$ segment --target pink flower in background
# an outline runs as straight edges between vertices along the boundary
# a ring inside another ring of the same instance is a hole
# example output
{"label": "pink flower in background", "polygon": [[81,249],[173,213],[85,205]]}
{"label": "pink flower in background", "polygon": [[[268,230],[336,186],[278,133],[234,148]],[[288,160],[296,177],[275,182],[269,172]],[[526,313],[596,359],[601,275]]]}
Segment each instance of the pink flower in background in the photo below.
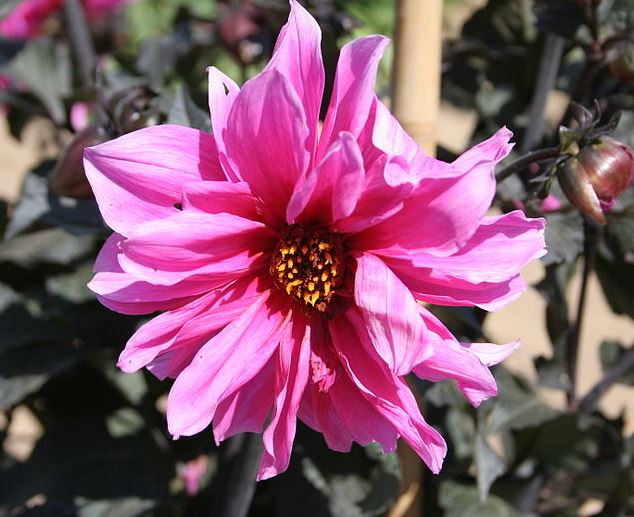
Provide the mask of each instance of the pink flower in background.
{"label": "pink flower in background", "polygon": [[[558,197],[553,194],[550,194],[540,201],[539,208],[543,213],[547,213],[557,211],[562,208],[562,202]],[[526,204],[521,199],[513,199],[513,203],[516,208],[520,210],[525,210]]]}
{"label": "pink flower in background", "polygon": [[[6,38],[27,39],[35,37],[41,34],[44,25],[51,15],[61,10],[63,5],[62,0],[22,0],[0,23],[0,35]],[[88,19],[96,20],[118,6],[129,0],[82,0]]]}
{"label": "pink flower in background", "polygon": [[363,37],[342,48],[332,99],[320,134],[317,125],[324,83],[318,24],[293,0],[289,21],[282,31],[270,64],[241,88],[215,68],[209,70],[209,96],[213,135],[173,124],[146,128],[85,151],[85,169],[105,220],[114,231],[97,258],[91,288],[105,306],[128,315],[163,311],[133,334],[118,362],[127,373],[146,367],[160,378],[176,378],[168,398],[167,423],[173,436],[196,434],[212,423],[217,442],[239,432],[262,432],[265,449],[258,477],[265,480],[287,468],[298,418],[322,434],[331,449],[347,452],[353,441],[363,445],[377,441],[385,451],[393,451],[400,436],[416,451],[433,472],[439,472],[447,448],[441,435],[426,423],[403,376],[411,372],[432,382],[452,378],[474,406],[497,393],[496,385],[488,367],[506,358],[518,345],[462,344],[420,302],[474,306],[495,311],[518,297],[526,288],[518,271],[544,252],[543,219],[527,219],[520,210],[499,216],[485,216],[495,191],[494,165],[510,152],[510,132],[504,129],[449,164],[430,158],[412,141],[373,92],[377,66],[388,40],[378,36]]}

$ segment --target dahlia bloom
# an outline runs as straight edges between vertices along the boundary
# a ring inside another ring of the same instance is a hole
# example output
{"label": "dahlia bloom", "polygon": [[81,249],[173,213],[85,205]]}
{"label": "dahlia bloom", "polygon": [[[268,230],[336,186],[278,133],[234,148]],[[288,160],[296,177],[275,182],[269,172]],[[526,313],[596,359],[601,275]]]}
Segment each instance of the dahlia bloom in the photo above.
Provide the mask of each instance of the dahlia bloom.
{"label": "dahlia bloom", "polygon": [[[23,0],[12,10],[10,14],[0,21],[0,35],[6,38],[23,39],[29,39],[40,35],[44,25],[51,15],[62,9],[63,0]],[[82,0],[87,17],[91,20],[95,21],[128,0]]]}
{"label": "dahlia bloom", "polygon": [[324,83],[318,23],[299,5],[291,0],[291,16],[280,34],[273,57],[263,72],[240,87],[214,67],[209,70],[209,97],[213,135],[173,124],[147,128],[85,150],[85,169],[106,223],[115,231],[98,256],[90,287],[105,306],[128,315],[165,311],[142,326],[130,339],[117,364],[127,373],[146,367],[160,378],[175,378],[167,403],[168,428],[174,436],[197,434],[212,423],[217,443],[238,432],[263,432],[264,453],[257,478],[272,477],[287,468],[298,419],[322,434],[331,450],[348,451],[353,443],[378,442],[384,451],[393,451],[400,435],[436,474],[440,470],[447,447],[441,435],[426,423],[403,376],[411,372],[432,382],[452,378],[474,406],[496,394],[497,387],[488,367],[504,359],[518,345],[462,344],[420,302],[498,309],[519,296],[525,286],[518,272],[529,261],[544,253],[543,219],[527,219],[520,210],[499,216],[485,216],[495,191],[494,165],[509,152],[511,132],[504,129],[449,164],[425,156],[373,93],[377,65],[388,40],[379,36],[363,37],[342,48],[332,98],[321,132],[317,124]]}

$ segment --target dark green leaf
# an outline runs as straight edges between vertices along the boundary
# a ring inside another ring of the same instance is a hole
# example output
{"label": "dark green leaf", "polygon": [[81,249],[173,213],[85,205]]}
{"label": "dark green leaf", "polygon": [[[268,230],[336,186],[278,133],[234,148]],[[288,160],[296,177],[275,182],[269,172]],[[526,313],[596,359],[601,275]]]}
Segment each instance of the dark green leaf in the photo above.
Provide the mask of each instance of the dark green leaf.
{"label": "dark green leaf", "polygon": [[210,117],[207,111],[200,109],[194,102],[183,84],[179,84],[170,110],[168,116],[167,123],[177,124],[201,130],[207,132],[211,131]]}
{"label": "dark green leaf", "polygon": [[28,395],[36,391],[53,376],[58,374],[73,365],[78,359],[76,352],[72,347],[53,342],[46,343],[33,343],[17,347],[13,347],[0,353],[0,410],[6,410],[15,404],[21,401]]}
{"label": "dark green leaf", "polygon": [[564,262],[572,262],[580,255],[583,249],[583,220],[577,211],[566,213],[551,213],[546,215],[547,223],[545,234],[546,244],[548,253],[541,259],[546,266]]}
{"label": "dark green leaf", "polygon": [[25,85],[31,91],[38,96],[49,111],[52,117],[56,122],[61,124],[65,122],[66,116],[62,99],[71,93],[71,65],[68,47],[62,43],[55,43],[46,39],[39,39],[31,41],[13,58],[7,71],[15,81]]}
{"label": "dark green leaf", "polygon": [[192,44],[192,40],[187,23],[178,23],[173,32],[167,35],[156,36],[146,39],[142,44],[137,59],[137,67],[139,71],[144,73],[149,80],[151,84],[159,86],[163,84],[165,77],[175,66],[179,58],[185,54],[190,48]]}
{"label": "dark green leaf", "polygon": [[481,502],[477,488],[461,485],[452,481],[446,481],[441,484],[439,494],[439,500],[440,506],[445,510],[444,517],[519,517],[519,515],[506,501],[494,496],[490,496],[485,502]]}
{"label": "dark green leaf", "polygon": [[157,505],[156,501],[132,497],[125,497],[127,498],[117,499],[90,501],[78,501],[77,517],[137,517],[152,515],[151,510],[155,509]]}
{"label": "dark green leaf", "polygon": [[491,432],[498,432],[510,429],[520,429],[537,426],[556,417],[559,412],[541,400],[535,391],[521,382],[503,368],[498,367],[495,372],[495,377],[498,384],[499,394],[493,407],[491,418]]}
{"label": "dark green leaf", "polygon": [[0,262],[13,262],[25,267],[30,267],[40,263],[67,264],[87,254],[94,246],[94,238],[88,235],[80,236],[74,236],[59,228],[53,228],[22,235],[0,244]]}
{"label": "dark green leaf", "polygon": [[338,454],[328,450],[321,436],[301,426],[295,443],[291,465],[288,472],[275,480],[277,516],[284,517],[288,515],[300,515],[310,517],[369,517],[383,514],[392,504],[399,492],[400,480],[398,457],[394,454],[383,454],[375,445],[364,449],[355,445],[351,452],[344,455]]}
{"label": "dark green leaf", "polygon": [[38,166],[27,175],[23,184],[20,200],[7,227],[5,239],[13,237],[28,229],[36,223],[45,225],[62,227],[70,233],[79,234],[103,234],[105,230],[95,199],[76,199],[58,196],[50,190],[48,175],[53,168],[54,162],[47,161]]}
{"label": "dark green leaf", "polygon": [[596,265],[596,269],[597,275],[606,298],[612,310],[618,314],[624,314],[634,317],[634,263],[626,262],[624,257],[620,256],[619,250],[615,249],[614,242],[601,242],[599,247]]}
{"label": "dark green leaf", "polygon": [[463,409],[458,407],[450,407],[447,412],[446,421],[447,431],[452,445],[451,449],[453,454],[459,459],[464,459],[471,458],[474,453],[474,445],[476,437],[476,431],[474,421],[471,414]]}
{"label": "dark green leaf", "polygon": [[466,400],[453,381],[447,380],[441,382],[427,383],[415,377],[413,380],[419,388],[420,392],[424,394],[426,400],[438,407],[447,406],[455,406],[459,407],[468,405],[467,404]]}
{"label": "dark green leaf", "polygon": [[482,418],[483,411],[479,409],[478,428],[475,436],[474,447],[474,456],[476,468],[476,474],[478,489],[481,502],[485,502],[489,494],[491,486],[495,480],[505,472],[507,467],[506,461],[495,452],[488,441],[487,435]]}
{"label": "dark green leaf", "polygon": [[561,469],[568,472],[582,472],[587,468],[588,464],[597,453],[597,438],[598,432],[595,426],[583,427],[577,414],[564,414],[543,424],[539,429],[532,447],[531,455],[538,459],[541,463],[551,469]]}
{"label": "dark green leaf", "polygon": [[[621,359],[628,349],[617,341],[611,340],[606,340],[601,343],[600,350],[600,355],[601,365],[604,372],[615,367],[620,363]],[[630,385],[634,385],[634,370],[633,370],[616,381]]]}
{"label": "dark green leaf", "polygon": [[539,377],[540,384],[553,389],[566,390],[568,389],[570,384],[563,357],[559,358],[547,358],[543,356],[540,356],[534,359],[534,365]]}

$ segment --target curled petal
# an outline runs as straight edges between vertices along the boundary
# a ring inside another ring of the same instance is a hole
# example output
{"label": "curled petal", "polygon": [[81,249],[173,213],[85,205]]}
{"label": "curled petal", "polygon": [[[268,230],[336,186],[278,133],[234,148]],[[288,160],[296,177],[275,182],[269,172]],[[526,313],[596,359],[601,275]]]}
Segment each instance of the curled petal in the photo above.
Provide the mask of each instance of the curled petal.
{"label": "curled petal", "polygon": [[439,472],[446,453],[446,444],[438,432],[424,421],[414,397],[406,383],[390,371],[387,367],[368,353],[369,345],[360,345],[359,341],[363,342],[368,340],[361,317],[352,310],[348,310],[345,317],[335,318],[330,324],[330,333],[342,365],[351,380],[364,397],[383,418],[393,425],[400,435],[417,453],[434,474]]}
{"label": "curled petal", "polygon": [[230,78],[215,67],[209,67],[208,71],[209,93],[209,105],[213,135],[218,152],[219,161],[226,176],[230,181],[239,181],[239,175],[237,171],[233,170],[228,162],[225,141],[225,135],[229,114],[236,97],[240,90],[237,84]]}
{"label": "curled petal", "polygon": [[126,314],[134,315],[151,313],[160,310],[169,310],[182,306],[191,301],[193,296],[201,294],[211,290],[205,282],[193,281],[185,281],[169,286],[155,286],[123,271],[118,260],[125,237],[115,233],[109,237],[98,255],[94,267],[95,275],[92,280],[88,283],[88,287],[96,294],[99,301],[112,310]]}
{"label": "curled petal", "polygon": [[191,362],[178,376],[169,394],[167,408],[168,427],[171,434],[177,437],[181,435],[190,436],[204,429],[212,420],[221,399],[236,391],[260,372],[277,349],[282,335],[289,321],[289,301],[272,295],[268,291],[255,300],[248,309],[200,348]]}
{"label": "curled petal", "polygon": [[338,136],[341,131],[348,131],[356,138],[361,133],[370,112],[375,96],[374,92],[376,75],[379,61],[389,41],[381,36],[367,36],[347,44],[342,48],[337,66],[333,93],[321,133],[317,156],[319,158],[324,155],[331,144]]}
{"label": "curled petal", "polygon": [[473,354],[477,356],[480,361],[486,366],[490,367],[498,364],[503,361],[520,347],[520,341],[514,341],[503,345],[499,345],[490,343],[461,343],[462,346],[467,349]]}
{"label": "curled petal", "polygon": [[182,211],[164,219],[149,222],[137,228],[123,244],[119,262],[124,270],[140,279],[159,285],[170,285],[188,278],[205,277],[211,289],[258,268],[265,262],[264,253],[273,244],[275,236],[261,223],[225,213],[215,214]]}
{"label": "curled petal", "polygon": [[365,175],[361,154],[357,144],[351,134],[342,131],[338,140],[334,142],[318,166],[308,174],[306,178],[298,184],[288,205],[286,215],[287,221],[291,224],[298,222],[311,224],[316,222],[327,225],[349,216],[354,209],[363,184]]}
{"label": "curled petal", "polygon": [[264,452],[257,476],[258,480],[267,479],[285,470],[288,466],[296,429],[296,418],[301,399],[308,380],[310,348],[310,329],[301,314],[294,313],[293,322],[287,327],[287,331],[283,334],[278,351],[278,361],[275,376],[275,389],[276,395],[271,420],[263,434]]}
{"label": "curled petal", "polygon": [[312,153],[317,140],[317,127],[324,86],[324,69],[321,53],[321,33],[318,23],[297,1],[291,0],[291,11],[288,21],[281,29],[272,58],[264,70],[276,70],[286,78],[297,94],[304,108],[309,132],[309,148]]}
{"label": "curled petal", "polygon": [[409,373],[414,365],[432,352],[424,346],[425,328],[418,312],[418,304],[408,289],[390,269],[378,258],[370,254],[362,254],[356,258],[357,269],[355,276],[355,286],[354,290],[355,302],[359,309],[371,341],[377,352],[395,374],[400,376]]}
{"label": "curled petal", "polygon": [[285,209],[299,177],[304,174],[309,165],[310,155],[308,144],[309,132],[303,107],[297,95],[283,75],[274,70],[262,73],[246,83],[234,102],[229,118],[225,138],[228,156],[231,166],[243,181],[248,183],[254,195],[262,200],[264,205],[270,209],[278,224],[285,219]]}
{"label": "curled petal", "polygon": [[490,371],[479,359],[477,355],[471,352],[467,346],[462,346],[435,316],[424,308],[420,306],[420,312],[429,330],[430,340],[434,351],[433,355],[414,367],[414,373],[422,379],[437,382],[447,379],[452,379],[456,381],[458,387],[469,401],[475,406],[479,406],[483,401],[497,394],[497,385]]}
{"label": "curled petal", "polygon": [[[118,365],[124,372],[133,372],[147,365],[165,352],[186,347],[196,350],[221,329],[236,318],[254,302],[269,285],[256,278],[237,281],[225,288],[209,292],[176,309],[162,313],[140,327],[130,339],[119,358]],[[162,359],[160,368],[154,363],[155,374],[159,377],[173,376],[160,374],[167,368],[171,371],[175,370],[172,356]]]}
{"label": "curled petal", "polygon": [[490,205],[495,191],[494,165],[506,156],[512,147],[508,142],[512,134],[504,128],[488,140],[470,149],[448,166],[431,167],[422,173],[421,181],[399,211],[386,220],[354,236],[350,244],[355,249],[371,250],[383,255],[417,254],[423,252],[443,256],[454,254],[473,236],[481,219]]}
{"label": "curled petal", "polygon": [[262,433],[265,422],[270,413],[274,400],[274,394],[270,387],[274,385],[277,362],[277,357],[273,356],[257,375],[233,393],[223,398],[218,405],[213,421],[214,438],[217,444],[236,434],[245,432]]}
{"label": "curled petal", "polygon": [[476,306],[488,311],[495,311],[499,310],[518,298],[527,288],[525,283],[519,274],[500,282],[472,282],[449,275],[434,269],[413,267],[410,262],[383,257],[383,259],[411,291],[417,300],[438,305],[455,306]]}
{"label": "curled petal", "polygon": [[260,219],[259,202],[252,194],[248,185],[243,182],[232,183],[225,181],[202,181],[200,182],[188,183],[183,186],[183,210],[190,210],[213,214],[225,213],[256,221]]}
{"label": "curled petal", "polygon": [[471,239],[455,254],[445,257],[437,257],[431,254],[421,253],[412,258],[413,264],[417,267],[436,269],[447,275],[475,283],[482,282],[500,282],[510,279],[519,273],[521,269],[534,259],[544,255],[546,251],[544,237],[545,219],[527,219],[522,211],[515,211],[499,216],[485,217]]}
{"label": "curled petal", "polygon": [[139,224],[169,216],[177,212],[175,204],[181,202],[182,185],[188,182],[205,179],[224,179],[219,164],[214,140],[210,135],[194,129],[173,125],[161,125],[138,130],[97,146],[84,149],[84,167],[102,215],[109,226],[120,234],[126,235]]}

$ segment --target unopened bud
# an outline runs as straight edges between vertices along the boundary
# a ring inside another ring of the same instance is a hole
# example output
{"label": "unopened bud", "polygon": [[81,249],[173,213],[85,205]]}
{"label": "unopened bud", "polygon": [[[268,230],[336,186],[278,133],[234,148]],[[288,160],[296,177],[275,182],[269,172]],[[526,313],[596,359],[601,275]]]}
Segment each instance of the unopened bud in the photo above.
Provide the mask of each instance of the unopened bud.
{"label": "unopened bud", "polygon": [[634,153],[631,148],[609,137],[601,137],[597,143],[583,147],[578,154],[565,161],[558,172],[558,178],[563,191],[571,203],[582,212],[601,224],[606,224],[605,213],[611,209],[615,202],[618,195],[630,187],[634,179]]}
{"label": "unopened bud", "polygon": [[83,163],[84,148],[102,143],[108,139],[104,130],[98,124],[92,124],[74,135],[59,158],[54,169],[51,182],[51,188],[56,194],[75,198],[84,198],[93,196],[91,188],[86,178]]}

